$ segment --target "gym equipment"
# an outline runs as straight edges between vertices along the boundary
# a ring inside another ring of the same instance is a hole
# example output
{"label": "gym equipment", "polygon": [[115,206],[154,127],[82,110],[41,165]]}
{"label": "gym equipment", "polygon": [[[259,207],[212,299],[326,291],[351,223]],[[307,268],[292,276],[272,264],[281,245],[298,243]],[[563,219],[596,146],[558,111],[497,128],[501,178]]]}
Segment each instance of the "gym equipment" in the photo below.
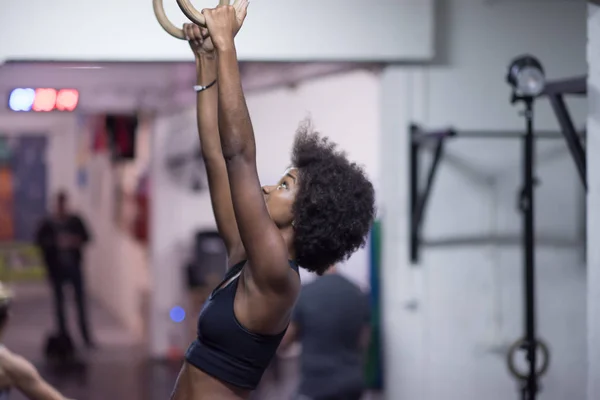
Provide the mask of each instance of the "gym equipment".
{"label": "gym equipment", "polygon": [[[164,9],[163,0],[153,0],[153,6],[155,15],[159,23],[166,32],[177,39],[186,40],[185,34],[182,29],[179,28],[172,24],[166,15]],[[176,0],[178,5],[186,17],[191,21],[198,25],[202,26],[206,25],[205,19],[202,13],[196,9],[194,7],[189,0]],[[229,5],[231,1],[227,0],[220,0],[218,5]]]}
{"label": "gym equipment", "polygon": [[[434,131],[427,131],[415,124],[410,124],[409,130],[410,148],[410,228],[410,260],[413,265],[418,264],[422,244],[452,245],[469,244],[512,243],[511,238],[455,238],[437,243],[424,240],[421,234],[427,203],[431,193],[437,170],[444,153],[444,145],[447,140],[458,138],[497,139],[518,139],[523,141],[523,152],[522,173],[523,185],[520,195],[519,207],[523,217],[523,227],[521,239],[524,254],[525,322],[525,336],[512,345],[507,355],[508,370],[519,382],[522,400],[535,400],[539,389],[539,379],[548,371],[550,354],[547,344],[537,338],[535,320],[535,274],[534,191],[534,150],[536,140],[564,138],[586,192],[587,190],[587,165],[584,147],[586,132],[577,132],[564,100],[565,95],[587,95],[587,76],[545,82],[542,65],[535,57],[528,55],[516,58],[511,64],[506,80],[512,87],[511,104],[523,103],[526,126],[525,132],[479,131],[460,131],[452,128]],[[533,108],[536,98],[548,97],[562,132],[534,132],[533,123]],[[434,154],[423,189],[419,183],[419,175],[420,155],[423,148],[430,145],[434,146]],[[524,350],[529,367],[527,372],[518,371],[515,365],[515,354]],[[542,359],[538,360],[538,350]]]}
{"label": "gym equipment", "polygon": [[212,285],[215,280],[218,282],[223,276],[227,269],[227,251],[224,243],[221,237],[217,231],[200,231],[195,233],[193,259],[187,266],[187,283],[190,290],[205,285]]}
{"label": "gym equipment", "polygon": [[76,358],[76,350],[73,341],[69,335],[61,333],[55,333],[47,336],[44,348],[44,353],[47,360],[51,362],[62,364],[73,362]]}

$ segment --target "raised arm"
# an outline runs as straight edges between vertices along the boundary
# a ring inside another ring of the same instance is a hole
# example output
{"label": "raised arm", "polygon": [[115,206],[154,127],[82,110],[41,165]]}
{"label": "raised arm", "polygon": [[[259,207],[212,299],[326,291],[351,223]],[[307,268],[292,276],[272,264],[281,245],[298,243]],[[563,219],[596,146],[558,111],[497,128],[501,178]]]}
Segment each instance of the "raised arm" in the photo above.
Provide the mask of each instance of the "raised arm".
{"label": "raised arm", "polygon": [[[240,234],[248,259],[248,265],[252,273],[253,280],[260,288],[272,290],[276,289],[287,291],[291,270],[288,265],[288,251],[282,236],[270,216],[266,207],[257,172],[255,140],[252,126],[242,89],[234,40],[236,25],[236,8],[228,6],[223,6],[215,9],[203,11],[211,37],[217,51],[219,84],[218,93],[218,117],[222,151],[226,162],[234,211]],[[246,12],[247,0],[241,0],[237,5],[237,12]]]}
{"label": "raised arm", "polygon": [[[218,95],[216,82],[212,87],[197,93],[197,121],[202,153],[206,167],[211,203],[218,231],[226,246],[230,265],[236,264],[244,257],[244,253],[234,213],[225,162],[221,148],[218,126],[217,101]],[[197,85],[207,86],[216,81],[217,77],[217,57],[211,40],[207,35],[207,28],[201,28],[193,24],[184,24],[184,31],[196,58]]]}

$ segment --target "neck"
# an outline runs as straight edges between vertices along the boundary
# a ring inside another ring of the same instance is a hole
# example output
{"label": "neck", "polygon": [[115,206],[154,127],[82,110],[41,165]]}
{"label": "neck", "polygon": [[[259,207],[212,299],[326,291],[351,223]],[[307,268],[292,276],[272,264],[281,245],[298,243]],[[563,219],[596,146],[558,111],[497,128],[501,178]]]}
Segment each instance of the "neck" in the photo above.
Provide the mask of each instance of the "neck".
{"label": "neck", "polygon": [[332,265],[324,274],[325,275],[330,275],[335,274],[337,273],[337,269],[336,265]]}
{"label": "neck", "polygon": [[295,260],[296,256],[295,254],[294,243],[294,236],[293,229],[292,226],[280,229],[281,234],[284,239],[285,242],[288,250],[288,258],[291,260]]}

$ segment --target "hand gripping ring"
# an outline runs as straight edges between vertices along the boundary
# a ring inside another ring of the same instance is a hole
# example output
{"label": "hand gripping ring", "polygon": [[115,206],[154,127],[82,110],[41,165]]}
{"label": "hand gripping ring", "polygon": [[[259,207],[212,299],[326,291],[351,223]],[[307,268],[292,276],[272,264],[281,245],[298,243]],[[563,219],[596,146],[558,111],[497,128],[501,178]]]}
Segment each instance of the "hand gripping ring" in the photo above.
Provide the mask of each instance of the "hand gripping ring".
{"label": "hand gripping ring", "polygon": [[[516,378],[522,380],[528,380],[529,374],[517,370],[515,363],[515,356],[519,351],[527,348],[527,343],[525,339],[520,339],[513,344],[509,349],[507,353],[507,363],[510,373]],[[542,363],[540,367],[536,372],[536,377],[541,377],[547,372],[550,362],[550,355],[548,347],[543,341],[537,340],[535,344],[536,351],[540,350],[542,358]]]}
{"label": "hand gripping ring", "polygon": [[[166,32],[177,39],[186,40],[185,34],[182,29],[178,28],[170,22],[164,10],[163,0],[153,0],[153,4],[154,12],[159,23]],[[176,0],[180,8],[187,18],[196,24],[202,26],[206,26],[206,22],[203,14],[192,5],[190,0]],[[230,4],[230,0],[220,0],[219,5],[221,6]]]}

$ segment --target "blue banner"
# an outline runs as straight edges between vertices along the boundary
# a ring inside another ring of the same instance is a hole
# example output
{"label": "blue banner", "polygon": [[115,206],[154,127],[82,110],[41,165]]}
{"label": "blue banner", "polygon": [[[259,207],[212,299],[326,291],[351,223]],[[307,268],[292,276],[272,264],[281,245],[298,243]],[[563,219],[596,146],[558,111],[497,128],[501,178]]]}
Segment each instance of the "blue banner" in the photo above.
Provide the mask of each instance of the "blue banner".
{"label": "blue banner", "polygon": [[43,275],[44,269],[39,253],[34,245],[35,232],[40,221],[46,216],[47,192],[47,172],[46,161],[47,138],[42,135],[20,135],[16,136],[0,136],[0,208],[2,216],[0,218],[0,280],[37,279]]}

